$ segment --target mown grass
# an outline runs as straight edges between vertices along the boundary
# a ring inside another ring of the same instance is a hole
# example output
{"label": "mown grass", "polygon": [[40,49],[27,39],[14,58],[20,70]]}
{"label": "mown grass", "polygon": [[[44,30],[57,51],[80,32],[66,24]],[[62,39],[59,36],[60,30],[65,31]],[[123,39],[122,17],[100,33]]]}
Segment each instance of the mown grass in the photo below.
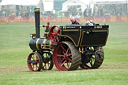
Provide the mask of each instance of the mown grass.
{"label": "mown grass", "polygon": [[[30,72],[27,66],[27,56],[32,52],[28,45],[30,38],[30,33],[34,33],[35,31],[35,27],[34,23],[10,23],[8,24],[4,23],[0,23],[0,85],[52,85],[50,84],[57,85],[84,85],[128,85],[128,23],[106,23],[110,25],[108,41],[105,47],[103,47],[105,55],[105,59],[102,66],[99,69],[83,70],[79,68],[78,70],[65,72],[58,71],[55,67],[52,70],[48,71],[34,72]],[[46,28],[41,28],[41,36],[43,36],[44,30]],[[66,23],[53,23],[51,24],[64,25],[68,23]],[[43,23],[41,24],[45,24],[47,23]],[[104,23],[100,23],[103,24],[105,24]]]}

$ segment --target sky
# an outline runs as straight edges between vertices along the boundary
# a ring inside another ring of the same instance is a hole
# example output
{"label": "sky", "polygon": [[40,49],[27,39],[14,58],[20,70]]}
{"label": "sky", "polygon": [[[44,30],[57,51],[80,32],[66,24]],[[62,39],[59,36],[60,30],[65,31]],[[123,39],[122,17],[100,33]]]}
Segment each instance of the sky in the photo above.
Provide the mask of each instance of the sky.
{"label": "sky", "polygon": [[80,1],[85,3],[90,1],[92,0],[80,0]]}

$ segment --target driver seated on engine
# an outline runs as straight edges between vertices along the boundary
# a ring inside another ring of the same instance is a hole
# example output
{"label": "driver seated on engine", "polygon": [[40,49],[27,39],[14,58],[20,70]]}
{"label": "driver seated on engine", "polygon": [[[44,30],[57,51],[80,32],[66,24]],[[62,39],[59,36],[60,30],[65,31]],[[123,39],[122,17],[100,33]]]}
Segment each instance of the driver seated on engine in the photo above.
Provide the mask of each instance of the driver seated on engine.
{"label": "driver seated on engine", "polygon": [[71,20],[72,24],[79,24],[76,20],[76,18],[74,17],[70,17],[70,22]]}

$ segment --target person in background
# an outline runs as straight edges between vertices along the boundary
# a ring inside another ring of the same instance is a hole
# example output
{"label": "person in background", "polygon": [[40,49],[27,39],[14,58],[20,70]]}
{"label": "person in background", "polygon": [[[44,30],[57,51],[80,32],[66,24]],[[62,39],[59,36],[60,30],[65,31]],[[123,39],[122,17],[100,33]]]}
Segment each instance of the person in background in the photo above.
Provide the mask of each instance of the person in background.
{"label": "person in background", "polygon": [[84,18],[87,17],[87,9],[85,9],[84,12]]}
{"label": "person in background", "polygon": [[71,12],[69,15],[69,18],[73,17],[72,16]]}
{"label": "person in background", "polygon": [[21,16],[19,12],[18,17],[18,21],[21,22]]}
{"label": "person in background", "polygon": [[78,13],[75,18],[76,20],[76,21],[80,22],[80,14]]}

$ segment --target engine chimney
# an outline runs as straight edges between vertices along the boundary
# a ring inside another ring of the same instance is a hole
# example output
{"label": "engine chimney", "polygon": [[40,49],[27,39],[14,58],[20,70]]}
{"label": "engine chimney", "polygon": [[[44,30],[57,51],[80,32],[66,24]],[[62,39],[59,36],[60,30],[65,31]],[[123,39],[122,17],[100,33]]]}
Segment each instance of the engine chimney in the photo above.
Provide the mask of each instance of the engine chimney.
{"label": "engine chimney", "polygon": [[34,9],[35,13],[35,22],[36,34],[36,38],[40,38],[40,8],[36,8]]}

